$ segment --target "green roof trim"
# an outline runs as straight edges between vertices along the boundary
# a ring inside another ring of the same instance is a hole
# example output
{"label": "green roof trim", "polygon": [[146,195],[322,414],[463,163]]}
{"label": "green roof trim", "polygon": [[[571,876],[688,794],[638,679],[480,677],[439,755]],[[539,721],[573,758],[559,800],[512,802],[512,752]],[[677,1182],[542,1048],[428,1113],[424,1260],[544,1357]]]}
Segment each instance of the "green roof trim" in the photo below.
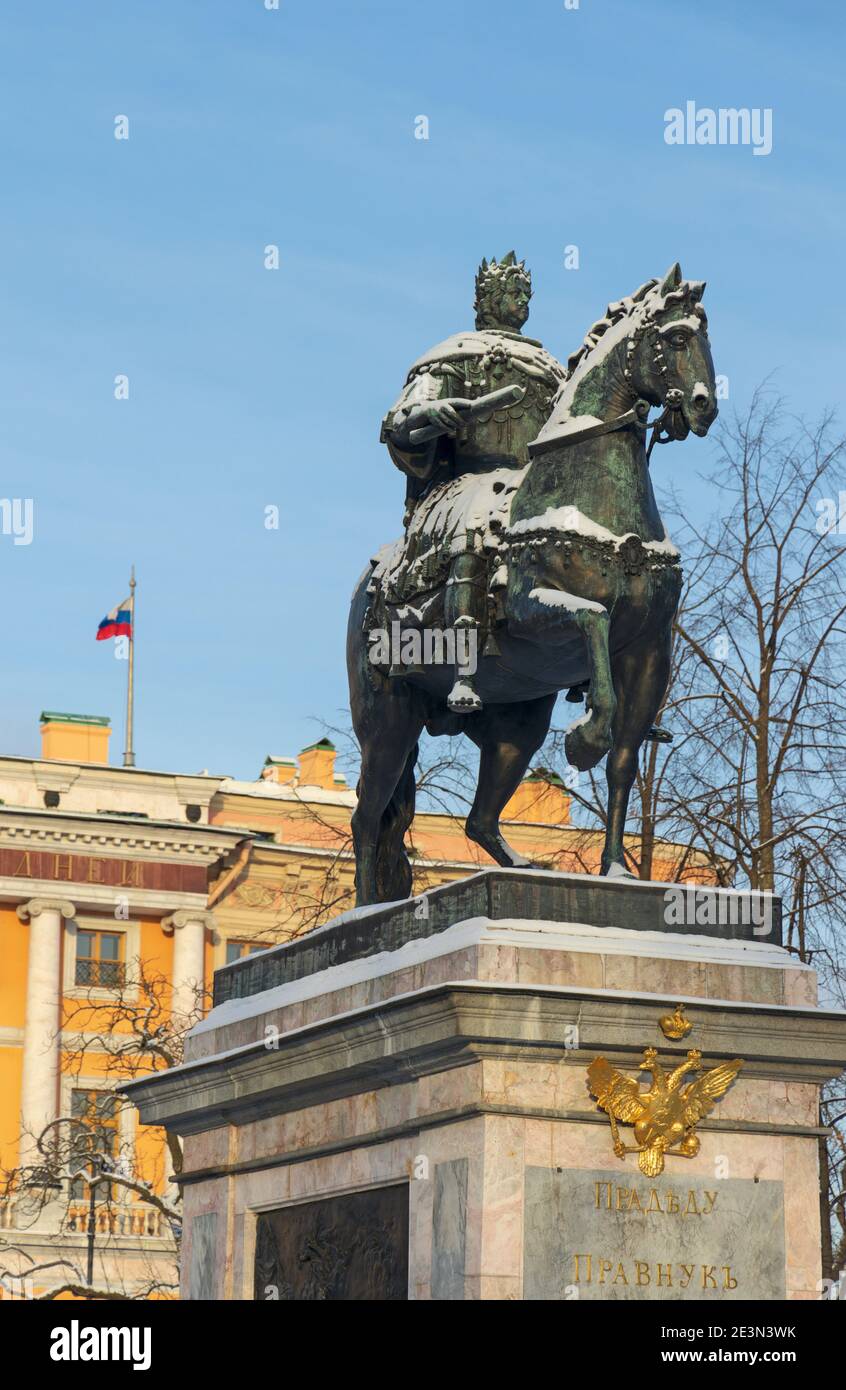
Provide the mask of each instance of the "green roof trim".
{"label": "green roof trim", "polygon": [[264,766],[296,766],[296,760],[291,757],[278,757],[273,755],[269,755],[265,757]]}
{"label": "green roof trim", "polygon": [[318,741],[300,750],[300,754],[315,750],[336,752],[334,744],[327,738],[323,738]]}
{"label": "green roof trim", "polygon": [[540,767],[531,771],[523,780],[526,782],[543,782],[553,786],[565,788],[565,784],[562,778],[556,772]]}
{"label": "green roof trim", "polygon": [[110,717],[51,711],[42,711],[40,715],[40,723],[58,722],[101,727],[110,727]]}

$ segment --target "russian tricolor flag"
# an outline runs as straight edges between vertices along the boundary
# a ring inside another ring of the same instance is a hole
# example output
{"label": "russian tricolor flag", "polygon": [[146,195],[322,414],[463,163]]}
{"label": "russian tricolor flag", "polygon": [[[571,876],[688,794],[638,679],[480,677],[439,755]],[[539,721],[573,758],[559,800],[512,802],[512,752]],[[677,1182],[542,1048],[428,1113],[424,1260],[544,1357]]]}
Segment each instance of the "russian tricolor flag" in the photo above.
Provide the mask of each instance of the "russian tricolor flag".
{"label": "russian tricolor flag", "polygon": [[129,598],[108,613],[99,624],[96,640],[102,640],[124,636],[131,637],[132,633],[132,616]]}

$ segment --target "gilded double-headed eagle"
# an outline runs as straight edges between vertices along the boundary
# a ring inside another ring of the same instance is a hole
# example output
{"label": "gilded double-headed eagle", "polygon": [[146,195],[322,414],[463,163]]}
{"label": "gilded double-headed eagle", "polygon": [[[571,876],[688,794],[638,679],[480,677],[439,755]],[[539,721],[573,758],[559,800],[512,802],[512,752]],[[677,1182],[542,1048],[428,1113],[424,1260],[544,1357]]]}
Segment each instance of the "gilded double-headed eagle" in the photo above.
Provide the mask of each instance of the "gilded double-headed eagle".
{"label": "gilded double-headed eagle", "polygon": [[[685,1157],[693,1157],[699,1152],[700,1142],[694,1127],[709,1112],[735,1079],[743,1064],[740,1058],[721,1064],[683,1086],[683,1078],[702,1064],[699,1050],[689,1050],[686,1061],[667,1074],[659,1064],[656,1048],[647,1048],[638,1070],[652,1072],[652,1085],[646,1090],[641,1089],[638,1080],[617,1070],[603,1057],[598,1057],[587,1067],[588,1085],[598,1104],[609,1115],[616,1156],[622,1157],[629,1152],[637,1152],[640,1170],[649,1177],[659,1175],[664,1169],[664,1154],[672,1148]],[[617,1121],[634,1125],[635,1145],[626,1146],[620,1138]]]}

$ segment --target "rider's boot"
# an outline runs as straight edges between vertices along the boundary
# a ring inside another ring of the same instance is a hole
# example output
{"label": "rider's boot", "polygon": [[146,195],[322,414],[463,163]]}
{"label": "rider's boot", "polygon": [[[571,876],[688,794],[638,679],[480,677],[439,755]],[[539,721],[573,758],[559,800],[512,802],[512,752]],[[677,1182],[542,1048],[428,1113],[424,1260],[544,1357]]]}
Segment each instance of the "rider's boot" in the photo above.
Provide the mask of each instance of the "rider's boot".
{"label": "rider's boot", "polygon": [[[453,713],[475,713],[482,709],[483,703],[475,688],[474,675],[458,664],[455,669],[455,678],[453,686],[447,698],[447,706]],[[452,626],[456,633],[456,641],[458,641],[458,633],[467,634],[469,652],[471,635],[477,652],[478,648],[478,624],[474,618],[468,615],[464,615],[457,618]]]}
{"label": "rider's boot", "polygon": [[451,712],[465,714],[478,712],[483,706],[474,683],[481,633],[486,611],[486,564],[483,557],[470,552],[458,556],[452,565],[447,583],[445,602],[445,624],[455,632],[457,656],[460,639],[463,644],[464,663],[456,665],[454,684],[447,698],[447,705]]}

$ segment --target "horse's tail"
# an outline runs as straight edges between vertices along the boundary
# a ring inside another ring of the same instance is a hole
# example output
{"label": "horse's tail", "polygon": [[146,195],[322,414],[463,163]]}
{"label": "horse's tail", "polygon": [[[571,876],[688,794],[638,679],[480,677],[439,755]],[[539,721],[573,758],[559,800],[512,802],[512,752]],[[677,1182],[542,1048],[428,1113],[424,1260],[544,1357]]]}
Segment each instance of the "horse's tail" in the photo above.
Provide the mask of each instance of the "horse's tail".
{"label": "horse's tail", "polygon": [[376,853],[375,872],[378,901],[394,901],[410,897],[412,890],[412,870],[405,844],[405,835],[414,817],[416,794],[415,769],[419,746],[415,744],[408,756],[394,792],[381,816]]}

